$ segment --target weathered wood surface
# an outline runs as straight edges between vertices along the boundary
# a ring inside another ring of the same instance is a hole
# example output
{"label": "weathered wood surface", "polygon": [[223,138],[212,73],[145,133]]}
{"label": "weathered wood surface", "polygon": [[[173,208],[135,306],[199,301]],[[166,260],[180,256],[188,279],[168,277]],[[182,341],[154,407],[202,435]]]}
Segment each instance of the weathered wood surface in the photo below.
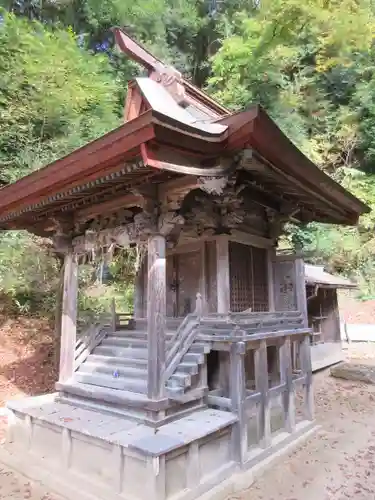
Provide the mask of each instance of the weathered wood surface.
{"label": "weathered wood surface", "polygon": [[115,299],[112,299],[111,304],[111,322],[112,330],[115,331],[116,331],[117,324],[116,309]]}
{"label": "weathered wood surface", "polygon": [[295,261],[296,290],[297,309],[302,313],[303,320],[304,322],[304,326],[308,326],[307,302],[306,293],[305,272],[303,259],[297,258]]}
{"label": "weathered wood surface", "polygon": [[166,356],[165,370],[162,376],[164,384],[174,372],[184,356],[186,354],[197,337],[197,328],[200,322],[203,307],[201,294],[197,292],[195,309],[194,313],[190,314],[186,316],[169,343],[171,347]]}
{"label": "weathered wood surface", "polygon": [[305,335],[310,333],[308,329],[298,329],[294,330],[281,330],[277,332],[265,332],[257,334],[253,333],[247,335],[245,330],[241,336],[235,336],[228,334],[221,334],[215,335],[202,333],[199,333],[199,339],[205,341],[226,342],[231,343],[235,342],[242,341],[249,344],[265,340],[274,340],[279,338],[283,338],[288,336],[292,336],[294,341],[298,338],[303,338]]}
{"label": "weathered wood surface", "polygon": [[273,266],[275,309],[278,311],[285,311],[298,310],[296,291],[296,273],[295,262],[288,259],[284,259],[284,256],[278,256],[274,258]]}
{"label": "weathered wood surface", "polygon": [[228,313],[230,310],[230,284],[229,261],[229,241],[227,236],[221,235],[216,240],[217,273],[217,313]]}
{"label": "weathered wood surface", "polygon": [[280,349],[280,380],[282,384],[285,384],[285,389],[283,393],[283,403],[285,427],[288,432],[293,432],[295,425],[295,398],[293,382],[293,372],[291,350],[291,341],[290,337],[287,337]]}
{"label": "weathered wood surface", "polygon": [[75,353],[77,329],[77,304],[78,282],[78,262],[72,252],[68,252],[65,257],[64,268],[64,276],[63,295],[62,308],[61,331],[60,366],[59,381],[64,383],[71,378],[74,372],[75,366]]}
{"label": "weathered wood surface", "polygon": [[265,448],[271,445],[271,426],[270,403],[268,381],[267,349],[266,340],[262,340],[259,348],[254,352],[255,376],[256,389],[261,395],[260,406],[258,416],[258,439],[261,445]]}
{"label": "weathered wood surface", "polygon": [[148,243],[148,289],[147,312],[148,363],[148,397],[152,399],[157,399],[163,396],[164,385],[162,382],[162,375],[165,369],[165,329],[166,307],[166,246],[165,237],[160,235],[154,235],[149,238]]}
{"label": "weathered wood surface", "polygon": [[309,420],[313,420],[314,416],[314,399],[312,383],[312,376],[311,353],[310,336],[306,336],[300,345],[300,360],[302,372],[305,374],[305,382],[304,386],[305,390],[305,417]]}
{"label": "weathered wood surface", "polygon": [[245,347],[243,343],[232,344],[230,356],[230,381],[231,411],[237,414],[238,421],[233,431],[233,450],[237,461],[242,464],[246,462],[246,458],[248,445],[248,437],[247,433],[248,429],[247,424],[245,408],[245,398],[246,392],[244,362]]}
{"label": "weathered wood surface", "polygon": [[272,249],[268,249],[267,269],[268,291],[268,295],[269,311],[274,313],[275,309],[275,288],[274,281],[273,262],[275,258],[275,254],[276,252],[274,248],[270,248]]}
{"label": "weathered wood surface", "polygon": [[371,365],[367,365],[356,363],[341,363],[330,370],[331,375],[336,378],[340,378],[348,380],[363,382],[369,384],[375,384],[375,366]]}
{"label": "weathered wood surface", "polygon": [[108,332],[108,326],[104,323],[99,323],[91,326],[82,337],[82,338],[78,340],[76,344],[74,370],[77,370],[80,366],[87,358],[92,352],[101,342],[105,337]]}
{"label": "weathered wood surface", "polygon": [[143,292],[144,294],[143,287],[144,280],[143,271],[144,267],[141,265],[137,273],[135,278],[134,293],[134,315],[136,318],[143,317]]}

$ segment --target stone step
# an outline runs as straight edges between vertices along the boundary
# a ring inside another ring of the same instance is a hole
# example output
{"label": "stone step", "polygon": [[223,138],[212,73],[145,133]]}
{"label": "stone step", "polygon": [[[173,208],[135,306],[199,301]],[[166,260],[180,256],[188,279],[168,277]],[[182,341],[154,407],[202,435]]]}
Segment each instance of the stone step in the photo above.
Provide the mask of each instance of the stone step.
{"label": "stone step", "polygon": [[[105,402],[118,405],[122,405],[136,408],[143,407],[152,403],[145,394],[97,386],[89,384],[79,383],[74,381],[64,383],[58,382],[56,384],[56,390],[64,392],[62,393],[72,394],[79,397],[90,399],[101,402]],[[164,400],[166,404],[166,399]]]}
{"label": "stone step", "polygon": [[170,378],[169,378],[167,386],[170,382],[173,387],[175,383],[184,388],[190,387],[191,383],[191,376],[187,373],[183,373],[177,370]]}
{"label": "stone step", "polygon": [[[108,336],[102,341],[100,345],[107,346],[130,347],[147,349],[148,343],[147,337],[145,338],[119,336],[111,335],[113,336]],[[166,347],[168,348],[170,344],[170,339],[166,337]]]}
{"label": "stone step", "polygon": [[141,379],[139,380],[147,379],[147,365],[143,367],[136,367],[124,366],[120,364],[106,364],[94,362],[87,361],[81,365],[78,371],[79,373],[94,374],[105,374],[111,376],[116,373],[121,377],[129,378],[134,379]]}
{"label": "stone step", "polygon": [[166,390],[167,396],[171,399],[177,402],[184,404],[197,400],[204,397],[207,393],[208,387],[202,387],[191,390],[185,393],[184,389],[177,387],[167,387]]}
{"label": "stone step", "polygon": [[[108,333],[108,337],[113,337],[113,336],[117,337],[126,338],[147,339],[147,331],[143,330],[116,330],[116,331]],[[174,331],[166,331],[165,335],[167,339],[172,338],[175,333]]]}
{"label": "stone step", "polygon": [[199,370],[199,365],[198,363],[185,361],[186,362],[181,362],[178,366],[178,370],[181,372],[191,374],[189,375],[194,375],[198,374]]}
{"label": "stone step", "polygon": [[147,359],[135,358],[119,357],[104,355],[96,354],[92,354],[87,357],[87,362],[94,363],[99,363],[103,365],[114,365],[132,367],[136,367],[143,368],[147,369],[147,363],[148,363]]}
{"label": "stone step", "polygon": [[106,346],[129,347],[142,348],[147,349],[147,339],[129,338],[117,336],[108,336],[101,342],[101,346]]}
{"label": "stone step", "polygon": [[171,382],[168,382],[166,386],[166,393],[169,398],[174,399],[182,396],[186,393],[184,387],[179,386],[176,382],[173,386]]}
{"label": "stone step", "polygon": [[100,374],[96,374],[98,375],[76,372],[74,376],[74,381],[78,383],[85,384],[114,389],[143,394],[147,394],[147,381],[133,379],[121,377],[115,377],[111,375]]}
{"label": "stone step", "polygon": [[191,346],[189,350],[189,352],[194,353],[200,353],[207,354],[210,352],[211,348],[211,347],[208,343],[200,342],[194,342]]}
{"label": "stone step", "polygon": [[202,365],[205,361],[205,357],[204,353],[191,352],[187,352],[183,357],[181,361],[183,363],[194,363],[198,365]]}
{"label": "stone step", "polygon": [[109,345],[102,345],[102,344],[94,349],[93,354],[104,355],[112,357],[128,358],[141,359],[146,359],[147,361],[148,355],[148,350],[145,348],[120,347]]}

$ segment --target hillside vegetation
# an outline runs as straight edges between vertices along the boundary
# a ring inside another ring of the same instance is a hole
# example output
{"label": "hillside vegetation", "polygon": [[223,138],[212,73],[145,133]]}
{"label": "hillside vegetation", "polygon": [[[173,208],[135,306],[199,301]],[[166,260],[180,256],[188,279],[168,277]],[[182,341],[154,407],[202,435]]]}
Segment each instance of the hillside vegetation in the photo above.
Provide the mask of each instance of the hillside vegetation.
{"label": "hillside vegetation", "polygon": [[[183,74],[233,110],[259,102],[267,109],[290,138],[318,165],[369,205],[375,209],[375,5],[369,0],[158,0],[0,0],[0,178],[3,183],[14,180],[112,129],[120,123],[127,81],[141,70],[114,49],[111,26],[122,26],[157,55],[177,67]],[[41,313],[53,316],[54,296],[60,278],[60,263],[54,257],[49,243],[23,233],[3,233],[0,237],[0,291],[16,312]],[[355,228],[331,227],[316,224],[289,228],[282,244],[308,252],[312,260],[326,263],[330,269],[356,279],[363,297],[375,296],[375,249],[373,233],[375,211],[371,210]],[[131,276],[131,255],[121,255],[110,266],[111,284],[105,291],[126,305],[129,296],[126,277]],[[83,273],[81,308],[88,309],[98,306],[98,298],[89,291],[94,280],[91,271]]]}

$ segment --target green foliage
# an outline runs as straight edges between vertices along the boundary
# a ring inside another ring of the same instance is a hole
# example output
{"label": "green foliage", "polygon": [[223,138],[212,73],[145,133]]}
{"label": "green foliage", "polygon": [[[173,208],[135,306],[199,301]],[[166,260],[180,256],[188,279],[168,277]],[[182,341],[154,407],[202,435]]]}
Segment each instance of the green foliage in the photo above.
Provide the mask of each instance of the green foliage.
{"label": "green foliage", "polygon": [[58,284],[59,274],[59,262],[52,256],[50,243],[22,232],[13,233],[8,231],[2,235],[0,241],[0,294],[3,298],[8,297],[10,310],[26,314],[35,314],[39,313],[53,316],[55,305],[55,292]]}
{"label": "green foliage", "polygon": [[5,13],[0,29],[0,120],[1,124],[0,145],[0,174],[5,180],[12,181],[54,159],[68,153],[88,141],[101,135],[119,123],[119,112],[118,87],[113,73],[106,57],[102,55],[93,55],[78,47],[76,37],[72,32],[62,30],[50,31],[36,21],[31,22]]}

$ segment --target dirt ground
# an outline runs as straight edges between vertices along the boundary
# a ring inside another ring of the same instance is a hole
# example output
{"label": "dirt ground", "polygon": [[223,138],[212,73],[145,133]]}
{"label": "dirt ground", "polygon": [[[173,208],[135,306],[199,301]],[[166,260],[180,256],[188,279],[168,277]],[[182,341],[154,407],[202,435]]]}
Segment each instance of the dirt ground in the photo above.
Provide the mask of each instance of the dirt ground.
{"label": "dirt ground", "polygon": [[32,395],[45,393],[53,391],[56,374],[56,365],[53,348],[54,338],[51,326],[46,320],[21,317],[16,319],[6,317],[0,312],[0,408],[4,405],[6,400]]}
{"label": "dirt ground", "polygon": [[[317,421],[322,428],[308,441],[264,473],[249,490],[235,496],[231,500],[345,500],[349,498],[356,500],[375,500],[375,386],[333,379],[327,370],[314,376]],[[25,499],[36,500],[61,500],[58,496],[52,495],[41,485],[30,482],[19,474],[11,471],[0,464],[0,499],[21,500]],[[375,345],[364,344],[350,347],[348,357],[354,361],[364,360],[368,363],[375,364]],[[0,426],[4,429],[6,418],[0,419]]]}

